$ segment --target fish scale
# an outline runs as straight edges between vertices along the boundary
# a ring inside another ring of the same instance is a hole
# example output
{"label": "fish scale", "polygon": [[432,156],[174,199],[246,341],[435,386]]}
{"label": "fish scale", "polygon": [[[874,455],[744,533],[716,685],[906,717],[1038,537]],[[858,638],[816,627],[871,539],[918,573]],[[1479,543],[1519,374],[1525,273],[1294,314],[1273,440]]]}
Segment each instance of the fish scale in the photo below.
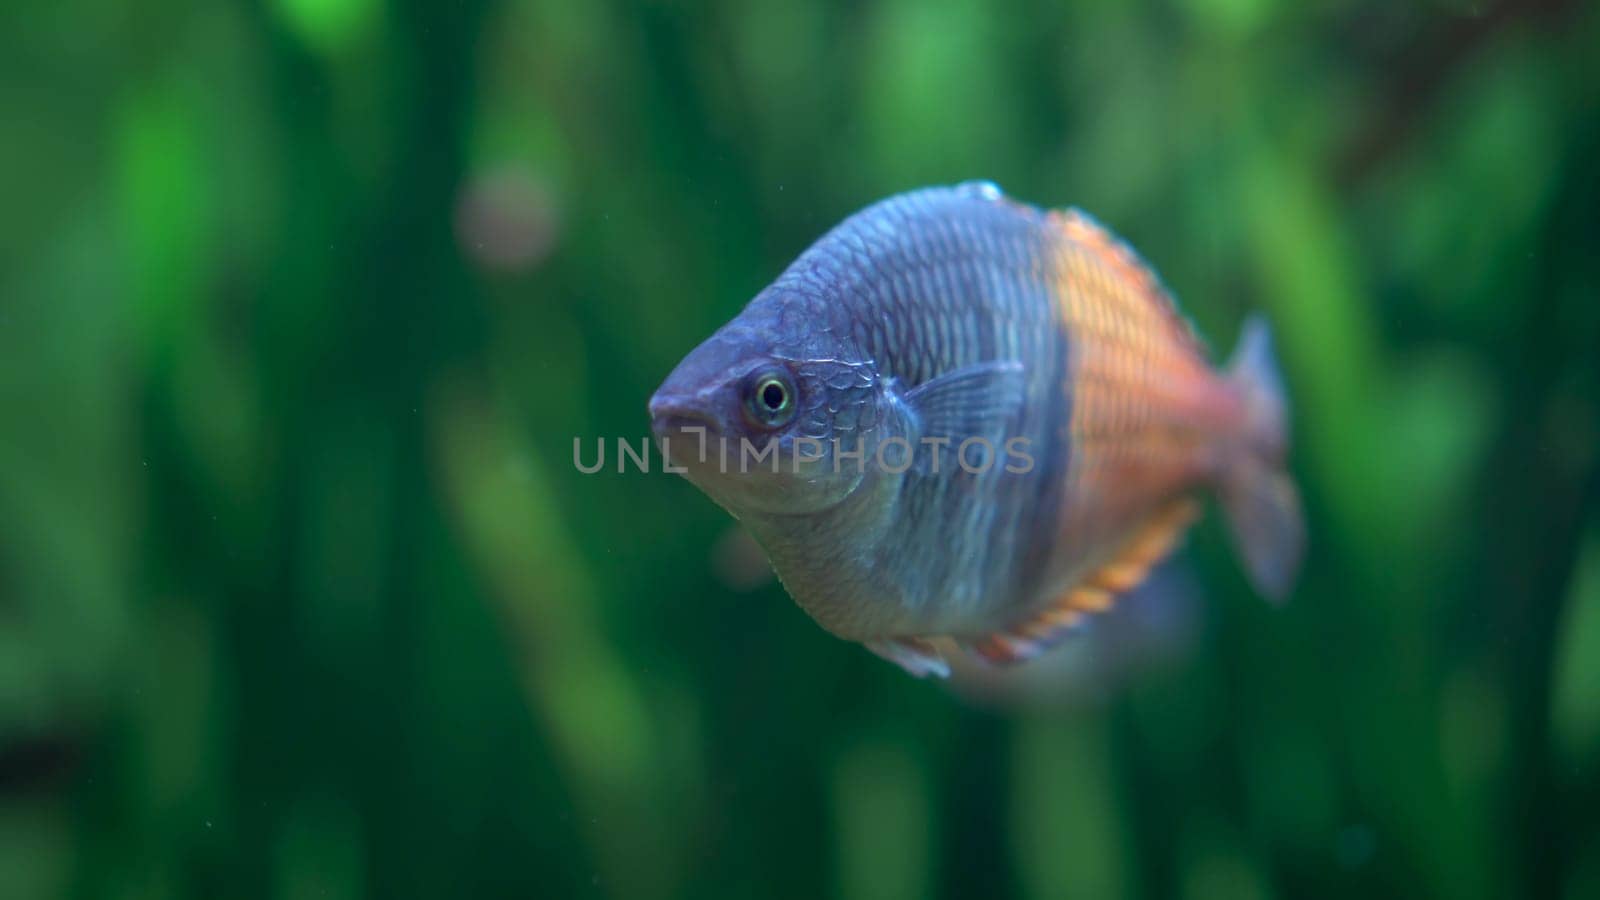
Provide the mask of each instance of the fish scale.
{"label": "fish scale", "polygon": [[[827,630],[868,646],[917,674],[944,671],[942,654],[955,645],[1005,663],[1030,657],[1134,584],[1177,542],[1202,491],[1216,492],[1229,515],[1250,575],[1268,596],[1284,594],[1297,566],[1303,537],[1297,495],[1283,468],[1287,416],[1264,325],[1248,325],[1230,369],[1218,373],[1154,273],[1127,246],[1084,213],[1044,211],[1006,198],[990,184],[918,190],[870,206],[824,235],[725,327],[684,359],[651,401],[654,428],[665,438],[693,421],[710,431],[792,447],[796,436],[842,439],[789,473],[728,473],[688,464],[688,477],[749,526],[793,597]],[[963,439],[986,441],[995,464],[984,471],[964,471],[956,451]],[[751,381],[782,385],[783,409],[761,410]],[[915,449],[908,468],[898,471],[876,454],[897,440]],[[845,387],[825,375],[842,368],[852,375]],[[937,458],[927,438],[949,441]],[[1011,440],[1021,441],[1026,457],[1011,455]],[[846,453],[859,440],[863,461]]]}

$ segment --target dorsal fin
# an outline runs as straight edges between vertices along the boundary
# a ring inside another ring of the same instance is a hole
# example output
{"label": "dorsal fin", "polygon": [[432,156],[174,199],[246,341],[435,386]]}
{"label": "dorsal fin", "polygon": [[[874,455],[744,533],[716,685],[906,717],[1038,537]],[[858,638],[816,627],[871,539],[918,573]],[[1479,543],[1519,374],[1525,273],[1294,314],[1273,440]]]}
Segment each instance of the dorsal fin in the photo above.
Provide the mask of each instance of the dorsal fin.
{"label": "dorsal fin", "polygon": [[1169,321],[1175,334],[1203,359],[1210,358],[1205,343],[1193,325],[1179,308],[1175,299],[1162,282],[1154,269],[1137,252],[1091,215],[1074,206],[1051,214],[1069,240],[1093,254],[1110,270],[1114,278],[1130,287],[1131,293],[1150,305]]}
{"label": "dorsal fin", "polygon": [[1088,615],[1108,609],[1118,597],[1140,584],[1154,565],[1170,552],[1187,527],[1198,515],[1199,505],[1193,498],[1182,498],[1160,509],[1135,530],[1111,558],[1061,595],[1058,599],[1029,618],[1007,629],[969,643],[969,649],[992,662],[1013,663],[1033,658],[1070,632]]}

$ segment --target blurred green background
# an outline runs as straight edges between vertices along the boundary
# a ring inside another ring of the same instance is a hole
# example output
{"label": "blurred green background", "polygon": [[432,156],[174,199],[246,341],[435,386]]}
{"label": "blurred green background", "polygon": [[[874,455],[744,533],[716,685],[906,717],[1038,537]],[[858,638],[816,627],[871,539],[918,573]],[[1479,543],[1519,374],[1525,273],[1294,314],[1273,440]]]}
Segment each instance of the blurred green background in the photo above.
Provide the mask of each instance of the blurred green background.
{"label": "blurred green background", "polygon": [[[0,11],[0,897],[1095,897],[1600,897],[1600,15],[1592,4],[1474,0],[1397,3],[1172,0],[1153,4],[875,0],[861,3],[284,0],[137,4],[70,0]],[[1017,684],[958,690],[918,680],[815,627],[771,581],[718,509],[676,476],[575,472],[572,438],[646,436],[645,398],[676,361],[846,213],[900,189],[988,177],[1022,200],[1090,209],[1153,260],[1220,355],[1251,308],[1271,316],[1296,409],[1296,467],[1310,513],[1311,555],[1297,596],[1277,610],[1251,596],[1212,517],[1183,557],[1193,602],[1075,643]]]}

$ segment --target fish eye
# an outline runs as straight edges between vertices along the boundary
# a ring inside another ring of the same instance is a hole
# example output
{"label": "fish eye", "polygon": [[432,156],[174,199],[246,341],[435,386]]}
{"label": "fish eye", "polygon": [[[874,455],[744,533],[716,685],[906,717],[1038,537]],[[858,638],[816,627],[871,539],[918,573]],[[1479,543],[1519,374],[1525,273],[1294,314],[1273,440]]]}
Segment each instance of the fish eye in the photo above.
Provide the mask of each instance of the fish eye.
{"label": "fish eye", "polygon": [[746,405],[747,413],[756,424],[766,427],[778,427],[787,422],[795,412],[795,389],[789,377],[781,371],[769,370],[758,373],[749,383]]}
{"label": "fish eye", "polygon": [[763,387],[761,396],[763,405],[770,410],[777,411],[787,402],[787,396],[785,391],[779,383],[773,381],[768,383]]}

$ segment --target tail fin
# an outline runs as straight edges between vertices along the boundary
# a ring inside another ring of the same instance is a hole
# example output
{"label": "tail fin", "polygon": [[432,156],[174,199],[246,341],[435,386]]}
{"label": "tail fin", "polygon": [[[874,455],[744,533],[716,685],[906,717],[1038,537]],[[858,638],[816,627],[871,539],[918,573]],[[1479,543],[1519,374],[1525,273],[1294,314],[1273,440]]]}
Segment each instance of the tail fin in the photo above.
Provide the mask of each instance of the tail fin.
{"label": "tail fin", "polygon": [[1305,532],[1299,494],[1285,467],[1288,438],[1288,413],[1283,387],[1273,355],[1270,331],[1263,317],[1251,316],[1246,322],[1226,374],[1245,398],[1247,413],[1247,434],[1221,476],[1219,494],[1237,547],[1253,585],[1264,597],[1277,602],[1285,598],[1296,578],[1304,550]]}

